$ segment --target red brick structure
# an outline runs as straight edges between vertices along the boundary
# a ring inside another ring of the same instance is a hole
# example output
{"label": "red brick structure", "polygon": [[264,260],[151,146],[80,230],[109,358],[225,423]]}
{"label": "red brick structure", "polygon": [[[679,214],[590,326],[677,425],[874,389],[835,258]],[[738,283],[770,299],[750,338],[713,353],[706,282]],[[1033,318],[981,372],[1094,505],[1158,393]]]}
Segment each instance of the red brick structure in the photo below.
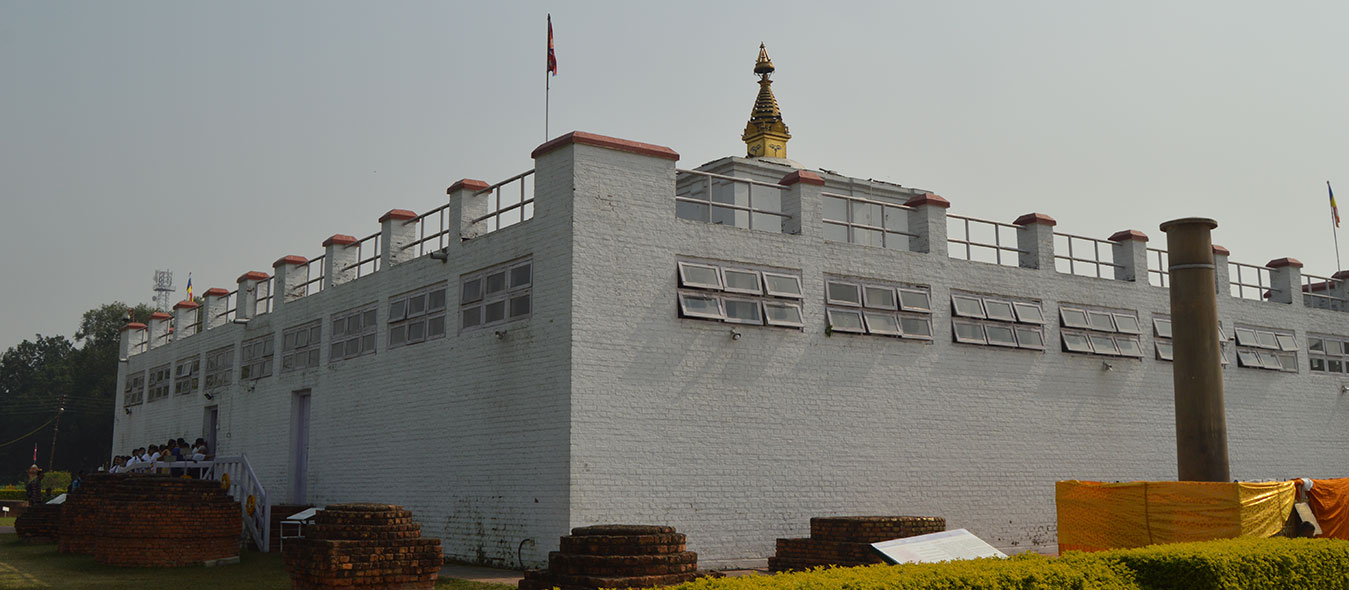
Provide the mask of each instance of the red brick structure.
{"label": "red brick structure", "polygon": [[308,505],[274,504],[271,506],[270,521],[270,525],[269,552],[275,553],[281,551],[281,521],[296,513],[300,512],[312,507]]}
{"label": "red brick structure", "polygon": [[667,526],[633,525],[599,525],[572,529],[572,535],[560,537],[560,551],[549,553],[549,567],[545,570],[527,570],[519,586],[519,590],[546,590],[557,587],[563,590],[592,590],[598,588],[644,588],[673,585],[691,581],[697,577],[697,554],[686,550],[686,537]]}
{"label": "red brick structure", "polygon": [[340,588],[344,590],[386,589],[397,590],[430,590],[434,587],[442,562],[440,540],[420,537],[420,525],[412,521],[411,512],[394,505],[376,504],[334,504],[316,514],[313,525],[306,528],[305,538],[287,544],[284,559],[294,590],[323,590]]}
{"label": "red brick structure", "polygon": [[776,545],[776,555],[769,558],[769,569],[776,572],[807,569],[819,566],[857,566],[885,562],[870,546],[871,543],[945,531],[945,520],[938,517],[886,516],[817,517],[810,520],[811,534],[810,538],[778,538]]}
{"label": "red brick structure", "polygon": [[33,544],[52,543],[57,541],[59,534],[60,517],[63,504],[39,504],[30,507],[17,517],[14,524],[15,531],[21,542]]}
{"label": "red brick structure", "polygon": [[120,486],[123,481],[132,476],[118,474],[94,473],[87,476],[79,488],[68,493],[59,518],[59,552],[93,555],[95,549],[97,532],[101,522],[102,495]]}
{"label": "red brick structure", "polygon": [[243,527],[240,505],[229,497],[218,481],[164,476],[131,476],[114,489],[105,489],[100,492],[101,504],[94,553],[95,560],[108,565],[140,567],[176,567],[198,565],[211,561],[239,557]]}

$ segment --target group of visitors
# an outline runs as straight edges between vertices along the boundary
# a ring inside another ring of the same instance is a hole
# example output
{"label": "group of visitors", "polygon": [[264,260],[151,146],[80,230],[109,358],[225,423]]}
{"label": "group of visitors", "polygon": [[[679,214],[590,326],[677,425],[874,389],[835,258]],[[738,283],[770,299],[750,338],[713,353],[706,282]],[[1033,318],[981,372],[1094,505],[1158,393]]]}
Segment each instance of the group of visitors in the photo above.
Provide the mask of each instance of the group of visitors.
{"label": "group of visitors", "polygon": [[[163,445],[151,445],[134,449],[130,455],[114,457],[112,464],[107,471],[111,473],[119,473],[151,469],[150,465],[157,462],[206,461],[210,456],[208,445],[203,438],[198,438],[190,447],[183,438],[171,439]],[[180,476],[183,472],[182,468],[174,468],[171,473]]]}

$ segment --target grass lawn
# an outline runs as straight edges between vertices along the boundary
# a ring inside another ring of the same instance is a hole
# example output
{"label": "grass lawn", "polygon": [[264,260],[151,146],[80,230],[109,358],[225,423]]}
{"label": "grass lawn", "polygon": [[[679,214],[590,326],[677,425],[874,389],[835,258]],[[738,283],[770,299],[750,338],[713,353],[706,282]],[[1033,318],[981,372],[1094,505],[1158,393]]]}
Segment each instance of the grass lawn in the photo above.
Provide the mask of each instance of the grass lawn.
{"label": "grass lawn", "polygon": [[[290,582],[279,555],[245,551],[240,564],[210,568],[198,567],[163,569],[121,568],[97,564],[92,556],[59,554],[56,544],[28,545],[19,543],[15,534],[1,534],[0,539],[0,590],[31,589],[60,589],[83,590],[106,589],[211,589],[289,590]],[[435,587],[453,590],[514,590],[512,585],[441,579]]]}
{"label": "grass lawn", "polygon": [[0,527],[13,527],[14,525],[15,517],[0,517]]}

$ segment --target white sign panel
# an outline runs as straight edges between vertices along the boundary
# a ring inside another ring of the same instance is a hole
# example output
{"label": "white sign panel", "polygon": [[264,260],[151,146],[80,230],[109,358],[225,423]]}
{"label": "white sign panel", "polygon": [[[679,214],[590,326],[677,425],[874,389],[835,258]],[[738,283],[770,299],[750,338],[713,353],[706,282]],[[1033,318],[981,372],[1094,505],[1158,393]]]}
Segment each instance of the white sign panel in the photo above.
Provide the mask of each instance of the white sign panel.
{"label": "white sign panel", "polygon": [[870,545],[880,552],[890,563],[929,563],[987,557],[1007,557],[1006,555],[964,529],[947,531],[875,543]]}

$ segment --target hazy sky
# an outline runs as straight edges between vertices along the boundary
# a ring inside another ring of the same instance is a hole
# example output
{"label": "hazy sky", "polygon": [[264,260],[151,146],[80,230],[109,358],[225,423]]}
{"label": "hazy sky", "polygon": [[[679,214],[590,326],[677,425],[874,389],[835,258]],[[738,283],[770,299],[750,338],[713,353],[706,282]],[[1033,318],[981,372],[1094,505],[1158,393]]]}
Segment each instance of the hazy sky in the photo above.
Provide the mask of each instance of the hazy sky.
{"label": "hazy sky", "polygon": [[789,156],[807,165],[934,190],[954,203],[951,212],[1004,221],[1035,210],[1056,217],[1061,231],[1104,238],[1118,229],[1142,229],[1164,248],[1159,222],[1191,214],[1217,218],[1216,240],[1238,261],[1259,264],[1285,255],[1300,258],[1310,274],[1332,274],[1335,260],[1324,182],[1339,183],[1349,218],[1349,79],[1345,74],[1349,3],[1176,2],[772,2],[91,2],[0,1],[0,350],[35,334],[73,334],[80,312],[108,301],[148,302],[154,269],[173,268],[180,291],[190,270],[197,290],[234,286],[235,277],[289,254],[319,255],[323,239],[334,233],[369,235],[390,207],[424,211],[445,203],[444,187],[463,176],[495,182],[533,167],[528,153],[544,140],[545,13],[552,11],[561,72],[552,82],[553,135],[577,129],[673,147],[687,168],[745,150],[739,139],[757,90],[751,68],[762,40],[778,68],[773,87],[792,133]]}

